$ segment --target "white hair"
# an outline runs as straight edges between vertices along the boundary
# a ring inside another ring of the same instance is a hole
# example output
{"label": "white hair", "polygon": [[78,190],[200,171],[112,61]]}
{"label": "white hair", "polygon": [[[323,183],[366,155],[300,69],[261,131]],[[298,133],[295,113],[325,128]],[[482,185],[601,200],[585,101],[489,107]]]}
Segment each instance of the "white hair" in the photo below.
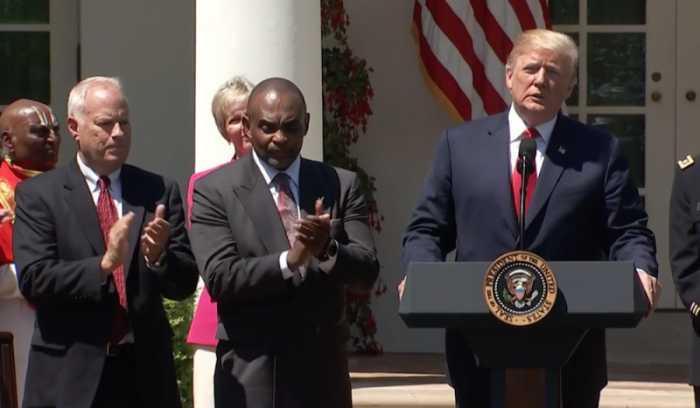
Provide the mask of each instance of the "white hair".
{"label": "white hair", "polygon": [[246,78],[241,76],[237,76],[230,79],[226,82],[218,89],[213,98],[211,108],[214,119],[217,127],[222,136],[226,138],[225,134],[226,122],[227,118],[225,117],[224,112],[231,104],[247,100],[255,86]]}
{"label": "white hair", "polygon": [[115,87],[123,94],[121,82],[117,77],[108,77],[96,76],[94,77],[86,78],[74,86],[70,92],[68,100],[67,113],[69,117],[80,118],[85,112],[85,102],[87,94],[92,88],[106,85]]}

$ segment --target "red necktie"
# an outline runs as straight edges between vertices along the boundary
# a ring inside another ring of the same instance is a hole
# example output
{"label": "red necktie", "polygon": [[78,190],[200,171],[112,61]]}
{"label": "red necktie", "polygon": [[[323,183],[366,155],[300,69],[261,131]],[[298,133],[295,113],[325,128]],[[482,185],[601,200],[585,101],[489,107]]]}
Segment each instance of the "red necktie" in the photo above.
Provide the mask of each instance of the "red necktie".
{"label": "red necktie", "polygon": [[[298,217],[298,210],[294,195],[291,189],[291,178],[285,173],[280,172],[275,176],[274,181],[277,187],[278,193],[277,208],[287,236],[290,247],[294,245],[295,240],[294,227],[294,222]],[[298,285],[301,280],[301,275],[298,271],[294,271],[293,282]]]}
{"label": "red necktie", "polygon": [[[521,174],[517,170],[520,158],[518,158],[512,174],[512,186],[517,220],[520,221],[520,198],[522,178]],[[527,180],[527,188],[525,206],[525,210],[526,214],[534,192],[537,178],[537,168],[536,161],[533,165],[533,169]],[[524,131],[524,137],[530,137],[535,138],[539,136],[538,130],[531,128]]]}
{"label": "red necktie", "polygon": [[[109,341],[112,344],[119,344],[121,341],[130,331],[128,314],[127,313],[127,302],[125,278],[123,265],[121,265],[113,271],[112,275],[118,294],[119,301],[114,303],[112,323],[110,328]],[[107,246],[109,238],[109,232],[118,219],[117,210],[109,190],[109,186],[111,181],[108,177],[102,176],[98,181],[100,192],[97,204],[97,212],[105,243]]]}

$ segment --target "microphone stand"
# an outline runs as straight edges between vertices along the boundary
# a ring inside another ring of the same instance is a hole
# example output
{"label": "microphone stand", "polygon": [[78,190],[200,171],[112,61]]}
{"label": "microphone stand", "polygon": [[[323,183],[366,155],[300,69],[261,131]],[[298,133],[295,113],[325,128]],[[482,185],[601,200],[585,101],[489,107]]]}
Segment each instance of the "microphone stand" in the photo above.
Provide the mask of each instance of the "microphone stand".
{"label": "microphone stand", "polygon": [[529,159],[526,155],[522,155],[518,161],[518,165],[520,168],[521,177],[520,206],[519,218],[520,228],[519,250],[524,251],[524,241],[526,216],[525,211],[526,205],[527,183],[531,167],[529,164]]}

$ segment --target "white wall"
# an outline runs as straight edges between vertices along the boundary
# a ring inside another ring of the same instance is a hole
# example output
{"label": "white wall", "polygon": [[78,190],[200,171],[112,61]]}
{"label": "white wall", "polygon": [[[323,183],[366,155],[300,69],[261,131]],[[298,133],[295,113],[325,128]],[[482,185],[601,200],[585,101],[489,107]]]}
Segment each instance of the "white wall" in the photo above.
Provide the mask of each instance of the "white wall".
{"label": "white wall", "polygon": [[[183,196],[190,176],[194,168],[194,114],[195,110],[194,87],[194,45],[195,41],[194,24],[194,0],[82,0],[80,10],[80,33],[82,52],[82,77],[97,76],[117,76],[122,80],[130,105],[133,134],[132,148],[129,159],[130,163],[172,178],[179,183]],[[75,149],[72,145],[66,144],[65,149]]]}
{"label": "white wall", "polygon": [[377,321],[379,340],[387,351],[437,352],[443,349],[442,332],[438,330],[408,330],[398,316],[398,301],[395,288],[402,276],[401,265],[401,235],[407,223],[432,160],[434,149],[442,130],[453,123],[426,90],[418,69],[416,48],[410,32],[414,2],[405,0],[356,0],[344,2],[351,21],[348,32],[350,45],[355,55],[365,59],[374,70],[370,77],[375,93],[372,103],[373,115],[369,121],[367,134],[362,136],[351,152],[360,159],[360,165],[376,178],[378,208],[385,216],[382,233],[375,237],[382,269],[381,273],[389,288],[387,293],[372,302]]}
{"label": "white wall", "polygon": [[218,133],[211,111],[211,101],[218,88],[231,77],[241,75],[256,83],[270,77],[281,77],[293,81],[301,90],[304,95],[311,118],[309,131],[305,139],[302,154],[306,158],[322,161],[322,131],[320,2],[315,0],[207,0],[197,2],[196,17],[196,170],[201,171],[229,161],[234,151]]}
{"label": "white wall", "polygon": [[[371,105],[374,113],[368,125],[368,133],[362,137],[352,151],[365,169],[376,178],[378,206],[385,216],[382,234],[375,236],[382,267],[382,275],[390,290],[378,299],[373,299],[373,307],[378,325],[378,339],[387,352],[440,352],[444,349],[442,330],[408,330],[398,316],[398,302],[395,288],[402,276],[401,265],[401,236],[417,198],[422,184],[431,163],[435,147],[442,130],[454,124],[427,91],[419,72],[417,51],[410,30],[412,20],[413,2],[406,0],[355,0],[345,2],[351,21],[348,34],[351,47],[356,56],[365,58],[374,71],[370,78],[376,94]],[[633,330],[611,330],[608,334],[608,354],[611,361],[684,363],[688,361],[691,331],[689,318],[682,312],[657,314]],[[673,296],[673,286],[667,283],[665,296]]]}

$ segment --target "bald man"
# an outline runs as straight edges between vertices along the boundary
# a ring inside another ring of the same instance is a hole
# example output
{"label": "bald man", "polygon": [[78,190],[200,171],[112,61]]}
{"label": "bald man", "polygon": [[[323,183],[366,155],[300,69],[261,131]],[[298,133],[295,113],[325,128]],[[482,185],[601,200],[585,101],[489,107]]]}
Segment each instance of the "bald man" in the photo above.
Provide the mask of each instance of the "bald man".
{"label": "bald man", "polygon": [[214,376],[215,404],[217,408],[243,407],[252,408],[352,408],[352,402],[346,348],[349,332],[345,318],[345,290],[363,294],[373,287],[379,271],[365,200],[355,173],[301,157],[300,153],[310,120],[302,93],[294,84],[284,79],[273,78],[261,82],[250,94],[243,126],[252,143],[252,153],[212,172],[197,181],[194,186],[191,218],[192,244],[201,275],[213,301],[217,302],[219,323],[216,370]]}
{"label": "bald man", "polygon": [[34,100],[22,99],[12,103],[5,109],[0,117],[1,136],[5,154],[0,166],[0,214],[9,213],[10,222],[0,226],[0,332],[12,332],[14,339],[17,393],[20,407],[23,399],[25,378],[28,362],[29,346],[34,324],[34,311],[19,292],[12,248],[13,226],[14,219],[13,213],[15,205],[14,192],[17,185],[28,178],[52,169],[56,166],[60,144],[59,123],[52,111],[48,106]]}

